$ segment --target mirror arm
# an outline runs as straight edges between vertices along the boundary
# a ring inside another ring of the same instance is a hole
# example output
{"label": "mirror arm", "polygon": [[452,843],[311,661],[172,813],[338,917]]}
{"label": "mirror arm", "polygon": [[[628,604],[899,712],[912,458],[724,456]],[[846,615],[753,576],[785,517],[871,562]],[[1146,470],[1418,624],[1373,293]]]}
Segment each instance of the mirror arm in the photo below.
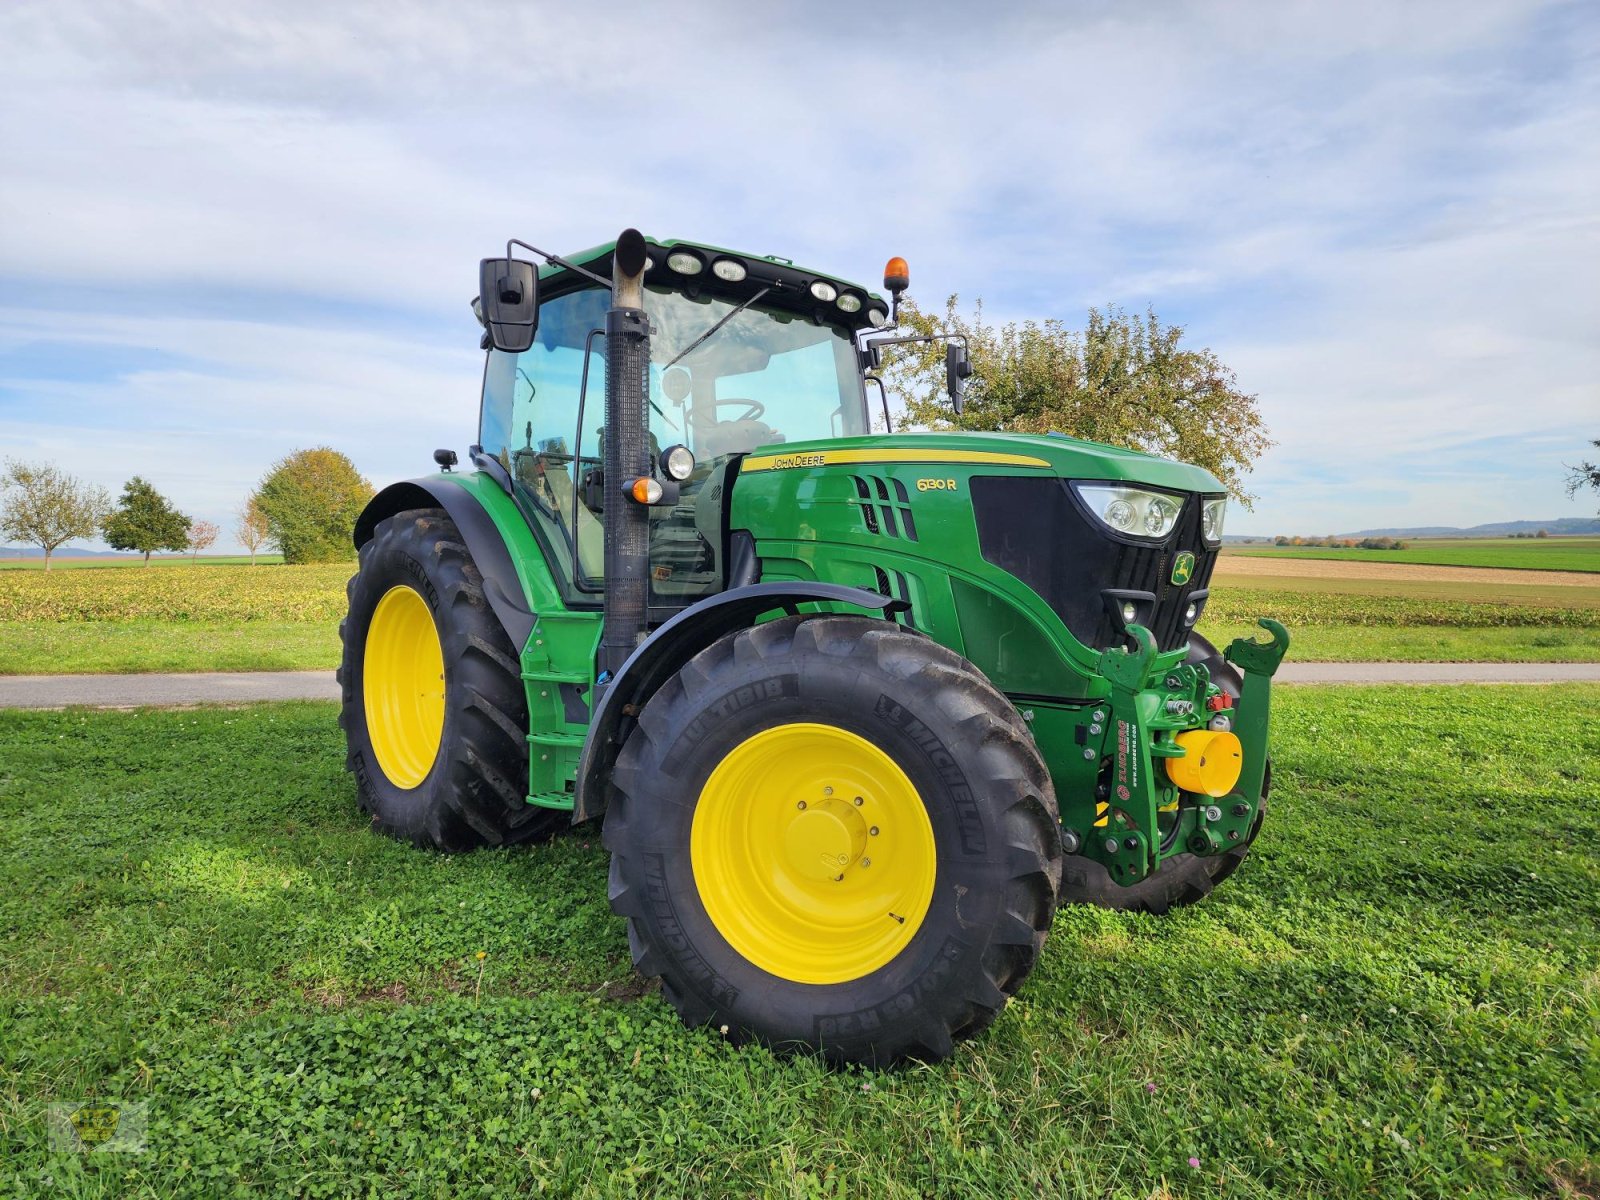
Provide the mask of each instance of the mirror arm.
{"label": "mirror arm", "polygon": [[549,264],[573,271],[609,288],[613,281],[577,265],[559,256],[542,250],[522,240],[513,238],[507,241],[506,258],[511,259],[511,246],[520,246],[541,257]]}

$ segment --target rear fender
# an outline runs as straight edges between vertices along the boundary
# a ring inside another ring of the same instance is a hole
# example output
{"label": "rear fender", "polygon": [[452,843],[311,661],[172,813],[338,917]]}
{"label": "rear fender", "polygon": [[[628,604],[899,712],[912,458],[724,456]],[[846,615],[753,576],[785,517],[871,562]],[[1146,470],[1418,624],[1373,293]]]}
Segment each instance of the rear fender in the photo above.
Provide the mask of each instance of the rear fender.
{"label": "rear fender", "polygon": [[485,505],[497,501],[511,508],[510,514],[502,514],[502,521],[514,520],[531,541],[520,514],[497,486],[486,495],[472,474],[458,476],[442,474],[393,484],[380,491],[368,504],[356,521],[352,536],[358,549],[371,539],[378,523],[398,513],[419,508],[443,508],[457,527],[483,579],[486,598],[520,656],[533,630],[535,619],[524,584],[507,544],[507,535]]}
{"label": "rear fender", "polygon": [[606,807],[610,771],[639,711],[654,693],[696,654],[730,632],[753,625],[760,616],[779,609],[795,615],[798,604],[823,602],[846,605],[890,616],[909,608],[908,602],[858,588],[820,582],[786,581],[751,585],[716,594],[672,617],[639,646],[607,684],[595,709],[579,762],[573,819],[575,823],[599,816]]}

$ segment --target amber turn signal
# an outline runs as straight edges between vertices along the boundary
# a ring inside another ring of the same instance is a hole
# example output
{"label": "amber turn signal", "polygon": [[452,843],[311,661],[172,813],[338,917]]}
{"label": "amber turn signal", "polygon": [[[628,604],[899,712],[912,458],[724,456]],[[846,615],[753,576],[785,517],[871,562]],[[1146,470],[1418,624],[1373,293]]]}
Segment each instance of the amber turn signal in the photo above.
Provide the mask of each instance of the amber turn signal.
{"label": "amber turn signal", "polygon": [[904,291],[909,287],[909,270],[907,262],[904,258],[896,256],[889,259],[886,265],[883,282],[885,289],[893,293]]}
{"label": "amber turn signal", "polygon": [[645,476],[634,479],[628,489],[632,499],[641,505],[652,505],[658,502],[663,497],[663,490],[661,484],[653,478]]}

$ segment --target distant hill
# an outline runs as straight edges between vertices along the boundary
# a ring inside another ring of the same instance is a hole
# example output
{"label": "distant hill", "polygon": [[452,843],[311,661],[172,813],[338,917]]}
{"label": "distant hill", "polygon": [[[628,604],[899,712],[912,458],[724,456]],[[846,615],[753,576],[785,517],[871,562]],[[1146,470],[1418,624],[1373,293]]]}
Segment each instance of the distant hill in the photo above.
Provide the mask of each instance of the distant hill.
{"label": "distant hill", "polygon": [[1544,521],[1520,520],[1477,525],[1469,528],[1451,527],[1398,527],[1366,529],[1354,532],[1332,535],[1343,538],[1384,537],[1451,538],[1505,537],[1518,533],[1537,533],[1541,528],[1553,536],[1600,535],[1600,517],[1586,518],[1570,517]]}

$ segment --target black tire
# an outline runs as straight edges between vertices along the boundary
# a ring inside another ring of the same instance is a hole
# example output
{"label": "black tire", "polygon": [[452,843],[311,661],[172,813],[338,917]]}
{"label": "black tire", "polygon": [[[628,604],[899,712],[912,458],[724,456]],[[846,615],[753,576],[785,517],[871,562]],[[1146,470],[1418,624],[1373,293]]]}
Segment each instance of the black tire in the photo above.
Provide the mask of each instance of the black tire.
{"label": "black tire", "polygon": [[[347,737],[347,768],[356,776],[359,801],[377,830],[417,845],[452,852],[526,840],[553,832],[560,824],[559,814],[526,803],[528,768],[526,701],[515,648],[485,600],[482,578],[454,523],[442,509],[408,509],[379,523],[359,554],[359,570],[347,585],[348,614],[340,629],[344,652],[338,678],[343,691],[340,723]],[[398,786],[385,772],[374,747],[364,700],[364,670],[369,630],[378,603],[392,588],[406,586],[422,597],[433,617],[444,664],[444,717],[439,749],[425,777],[413,787]]]}
{"label": "black tire", "polygon": [[[612,909],[627,918],[634,962],[641,975],[662,977],[663,993],[688,1025],[720,1027],[735,1041],[753,1038],[778,1049],[815,1049],[831,1060],[885,1065],[906,1058],[935,1061],[949,1054],[955,1041],[988,1027],[1034,966],[1053,918],[1061,858],[1059,823],[1051,780],[1018,713],[968,661],[927,638],[881,620],[821,615],[788,618],[729,634],[699,654],[648,701],[615,766],[603,835],[611,860]],[[708,777],[729,752],[757,733],[798,722],[830,724],[867,740],[905,772],[929,818],[937,857],[931,902],[910,941],[881,967],[843,983],[805,983],[770,973],[738,953],[713,924],[697,887],[690,852],[690,829]]]}
{"label": "black tire", "polygon": [[[1242,865],[1266,817],[1272,766],[1268,761],[1261,806],[1247,839],[1237,847],[1219,855],[1200,857],[1186,851],[1163,860],[1155,872],[1132,886],[1117,885],[1103,865],[1083,856],[1068,856],[1062,874],[1060,903],[1088,904],[1110,909],[1160,914],[1202,900]],[[1243,678],[1210,642],[1200,635],[1191,633],[1186,661],[1205,665],[1218,688],[1238,700]]]}

